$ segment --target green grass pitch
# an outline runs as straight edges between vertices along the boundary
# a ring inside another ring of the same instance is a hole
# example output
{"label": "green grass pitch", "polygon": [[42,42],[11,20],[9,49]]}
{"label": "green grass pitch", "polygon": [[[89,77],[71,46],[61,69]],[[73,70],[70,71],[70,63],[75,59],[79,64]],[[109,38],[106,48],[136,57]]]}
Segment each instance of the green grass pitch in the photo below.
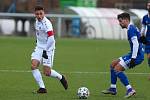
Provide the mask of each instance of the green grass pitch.
{"label": "green grass pitch", "polygon": [[[124,86],[120,82],[118,79],[117,89],[118,87],[118,93],[116,96],[108,95],[104,95],[100,93],[100,91],[109,87],[110,83],[109,65],[110,65],[112,60],[121,56],[125,54],[129,51],[129,46],[127,41],[123,40],[99,40],[79,39],[75,39],[71,38],[67,39],[56,39],[56,50],[53,69],[63,74],[68,78],[69,88],[66,92],[61,85],[58,80],[48,77],[43,76],[48,93],[46,94],[33,94],[32,91],[37,90],[38,87],[34,80],[31,72],[30,71],[30,56],[34,48],[35,44],[35,38],[9,37],[0,37],[0,100],[78,100],[76,93],[78,88],[82,86],[87,87],[90,91],[90,96],[87,100],[123,100],[126,90]],[[137,92],[136,96],[129,100],[150,100],[150,82],[148,78],[150,70],[147,65],[147,61],[145,58],[145,61],[134,69],[128,70],[126,72],[131,84]],[[40,66],[41,71],[43,66]]]}

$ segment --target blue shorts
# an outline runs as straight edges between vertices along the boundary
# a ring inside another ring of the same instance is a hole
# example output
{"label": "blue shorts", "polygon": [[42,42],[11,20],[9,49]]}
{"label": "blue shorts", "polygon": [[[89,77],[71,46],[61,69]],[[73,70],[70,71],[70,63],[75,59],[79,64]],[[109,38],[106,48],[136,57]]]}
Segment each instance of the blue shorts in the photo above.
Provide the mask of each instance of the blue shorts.
{"label": "blue shorts", "polygon": [[145,53],[148,54],[150,53],[150,44],[146,44],[148,45],[145,45]]}
{"label": "blue shorts", "polygon": [[[119,58],[120,60],[119,64],[120,63],[125,69],[127,69],[129,68],[129,64],[131,59],[131,55],[132,57],[131,53],[128,54],[123,56]],[[144,59],[144,57],[137,57],[135,60],[135,66],[141,64]]]}

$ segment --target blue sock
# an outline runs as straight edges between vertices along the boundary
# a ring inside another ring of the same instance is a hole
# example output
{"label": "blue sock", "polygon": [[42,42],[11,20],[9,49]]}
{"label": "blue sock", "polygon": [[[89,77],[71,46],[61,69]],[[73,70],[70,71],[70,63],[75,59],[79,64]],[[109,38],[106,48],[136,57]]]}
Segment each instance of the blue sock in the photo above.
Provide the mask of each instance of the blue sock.
{"label": "blue sock", "polygon": [[111,84],[116,84],[117,80],[117,78],[116,71],[110,66],[111,78]]}
{"label": "blue sock", "polygon": [[127,77],[121,70],[120,72],[116,72],[116,74],[120,80],[124,85],[125,86],[129,85],[129,82]]}
{"label": "blue sock", "polygon": [[150,58],[148,58],[148,64],[150,68]]}

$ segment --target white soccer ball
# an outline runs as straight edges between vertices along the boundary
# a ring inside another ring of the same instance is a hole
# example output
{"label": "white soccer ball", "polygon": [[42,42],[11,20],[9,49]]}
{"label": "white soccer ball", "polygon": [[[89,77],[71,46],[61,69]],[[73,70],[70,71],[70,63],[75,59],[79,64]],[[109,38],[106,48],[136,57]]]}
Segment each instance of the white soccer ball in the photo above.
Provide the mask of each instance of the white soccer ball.
{"label": "white soccer ball", "polygon": [[79,99],[87,99],[89,97],[90,93],[88,89],[89,88],[84,87],[80,87],[77,92],[77,95]]}

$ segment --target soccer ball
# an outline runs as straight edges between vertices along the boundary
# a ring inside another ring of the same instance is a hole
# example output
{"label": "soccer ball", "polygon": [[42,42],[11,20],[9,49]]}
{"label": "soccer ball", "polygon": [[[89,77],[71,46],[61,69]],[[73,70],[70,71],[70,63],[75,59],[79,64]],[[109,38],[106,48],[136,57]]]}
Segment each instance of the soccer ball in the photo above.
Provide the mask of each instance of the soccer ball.
{"label": "soccer ball", "polygon": [[77,95],[79,99],[87,99],[89,97],[90,93],[88,89],[89,88],[84,87],[80,87],[77,92]]}

